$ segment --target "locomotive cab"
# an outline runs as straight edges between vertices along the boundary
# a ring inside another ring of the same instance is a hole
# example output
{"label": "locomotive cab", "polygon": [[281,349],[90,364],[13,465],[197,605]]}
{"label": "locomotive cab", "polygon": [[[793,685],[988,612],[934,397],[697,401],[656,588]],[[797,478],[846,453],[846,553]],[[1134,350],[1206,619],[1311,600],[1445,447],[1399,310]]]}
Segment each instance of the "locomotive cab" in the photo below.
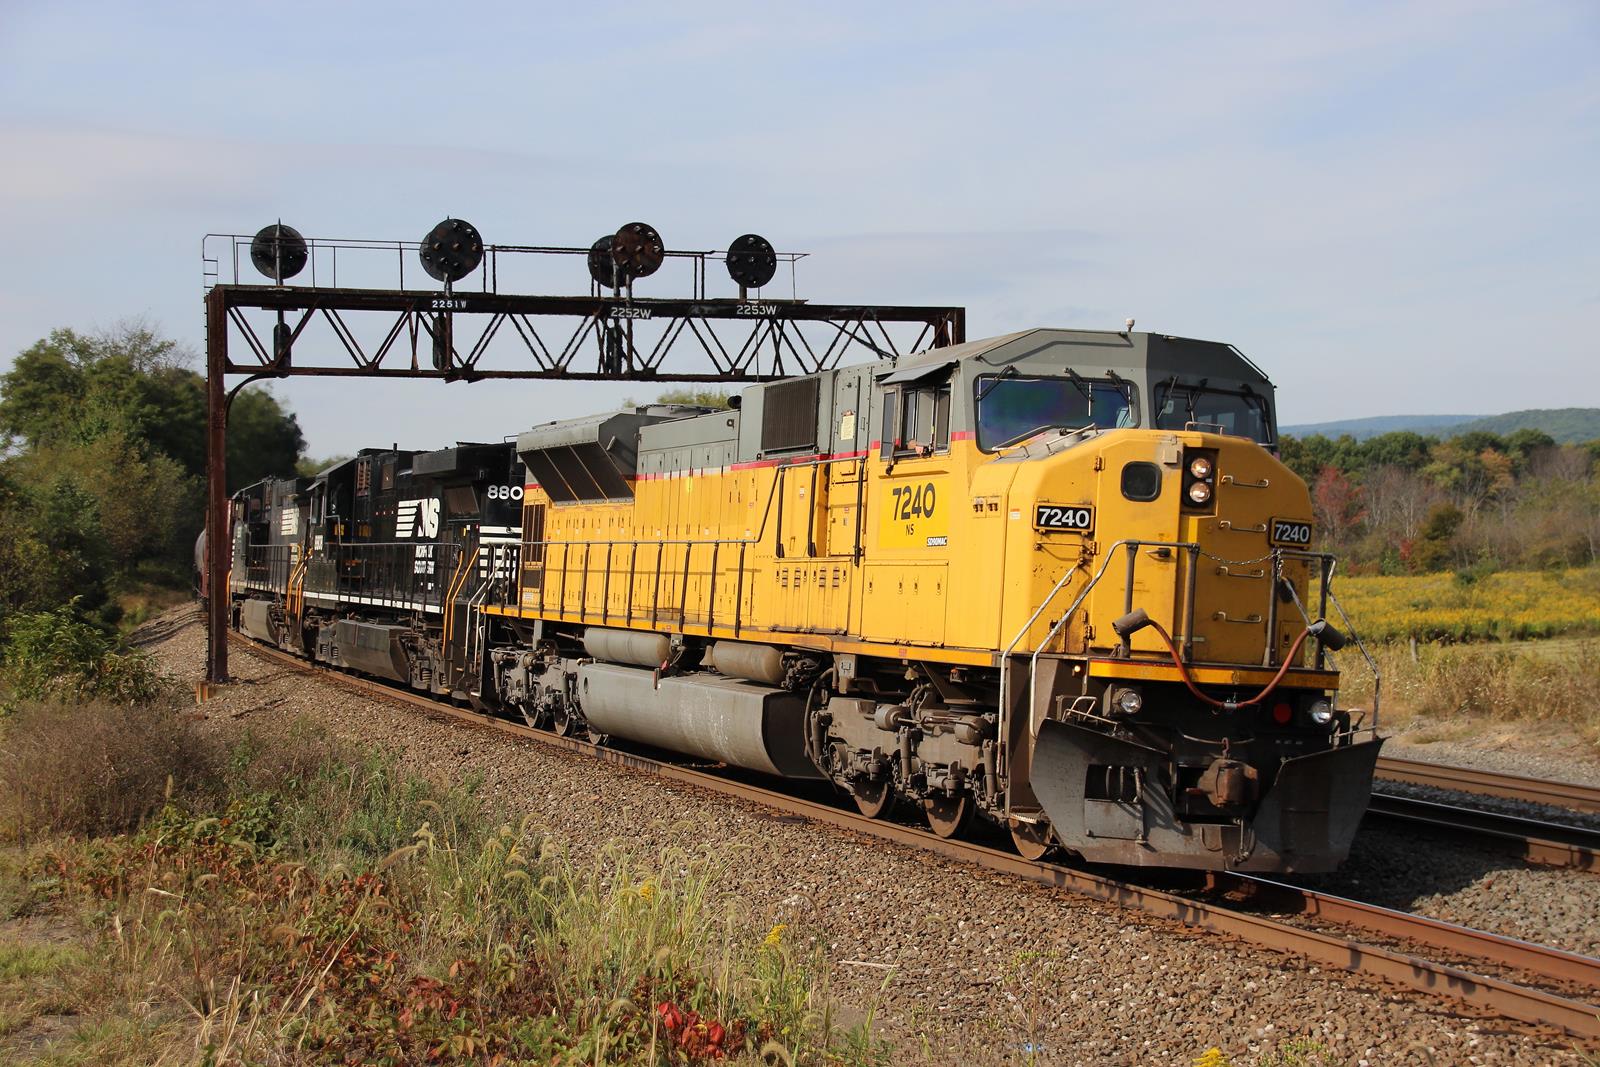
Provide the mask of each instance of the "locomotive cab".
{"label": "locomotive cab", "polygon": [[1231,346],[1141,335],[1073,335],[1039,331],[972,360],[972,419],[977,452],[989,455],[972,473],[973,498],[998,502],[1004,528],[986,554],[1000,562],[1001,733],[1006,817],[1020,843],[1045,837],[1094,862],[1280,870],[1328,870],[1344,859],[1364,809],[1380,742],[1334,708],[1339,676],[1328,663],[1340,636],[1324,622],[1333,560],[1311,550],[1313,519],[1307,487],[1275,457],[1271,383]]}

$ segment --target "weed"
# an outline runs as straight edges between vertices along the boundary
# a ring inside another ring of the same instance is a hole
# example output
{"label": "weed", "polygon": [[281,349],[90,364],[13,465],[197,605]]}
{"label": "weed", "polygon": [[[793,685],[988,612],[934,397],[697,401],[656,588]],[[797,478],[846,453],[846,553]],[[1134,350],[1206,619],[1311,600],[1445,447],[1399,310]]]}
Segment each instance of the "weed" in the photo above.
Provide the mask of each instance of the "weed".
{"label": "weed", "polygon": [[[1463,723],[1469,720],[1554,722],[1571,726],[1590,741],[1600,740],[1600,640],[1565,641],[1559,649],[1538,645],[1506,646],[1423,646],[1413,658],[1410,648],[1397,644],[1373,649],[1383,675],[1384,706],[1410,717],[1423,716],[1434,722]],[[1347,683],[1341,699],[1357,702],[1370,699],[1371,680],[1364,668],[1346,655],[1341,661]]]}
{"label": "weed", "polygon": [[1308,1037],[1300,1037],[1292,1039],[1276,1048],[1262,1063],[1262,1067],[1332,1067],[1337,1061],[1334,1055],[1323,1043]]}

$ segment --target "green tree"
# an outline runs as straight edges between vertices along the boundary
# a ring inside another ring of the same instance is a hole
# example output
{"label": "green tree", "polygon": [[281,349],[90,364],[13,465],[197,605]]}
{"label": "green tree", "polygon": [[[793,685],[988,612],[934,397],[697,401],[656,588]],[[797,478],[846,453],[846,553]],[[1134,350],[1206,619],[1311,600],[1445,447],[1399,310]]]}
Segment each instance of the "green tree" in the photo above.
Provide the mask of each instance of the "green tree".
{"label": "green tree", "polygon": [[184,559],[186,538],[190,543],[202,520],[197,481],[174,460],[135,441],[122,430],[112,430],[87,441],[69,440],[43,445],[11,460],[11,467],[26,485],[48,490],[66,484],[94,503],[96,521],[107,557],[115,568],[129,573],[145,561],[175,562]]}
{"label": "green tree", "polygon": [[0,469],[0,630],[14,614],[50,609],[75,597],[78,611],[98,623],[108,625],[116,620],[117,611],[110,598],[111,561],[98,520],[96,501],[66,479],[57,479],[46,485],[25,490]]}
{"label": "green tree", "polygon": [[719,409],[726,409],[730,407],[730,390],[713,388],[699,389],[684,387],[664,391],[658,398],[658,403],[691,405]]}
{"label": "green tree", "polygon": [[[186,555],[201,525],[205,486],[206,395],[204,378],[189,368],[191,353],[141,322],[131,322],[94,335],[61,328],[28,348],[0,379],[0,428],[6,495],[0,534],[8,542],[0,555],[0,599],[12,607],[45,608],[82,593],[81,611],[103,614],[108,582],[135,574],[170,581],[187,574]],[[297,421],[269,391],[255,388],[242,391],[233,401],[228,438],[230,490],[271,475],[292,475],[305,445]]]}
{"label": "green tree", "polygon": [[246,388],[235,397],[228,416],[227,472],[230,492],[271,476],[293,477],[304,450],[304,438],[297,421],[270,392]]}
{"label": "green tree", "polygon": [[313,478],[328,468],[348,461],[353,457],[346,455],[337,455],[322,459],[317,459],[304,455],[298,462],[296,468],[297,475],[303,478]]}
{"label": "green tree", "polygon": [[1373,436],[1363,444],[1362,469],[1383,466],[1394,466],[1410,471],[1419,470],[1427,464],[1435,441],[1414,432],[1399,431]]}
{"label": "green tree", "polygon": [[[99,334],[87,335],[68,329],[57,330],[19,355],[11,370],[0,378],[0,429],[14,449],[28,450],[70,441],[87,442],[107,434],[120,433],[143,453],[161,453],[195,478],[204,478],[206,459],[206,397],[204,377],[188,367],[193,355],[137,320]],[[305,443],[296,419],[265,389],[249,388],[237,395],[230,410],[228,455],[230,491],[270,475],[292,476]]]}
{"label": "green tree", "polygon": [[1435,506],[1430,512],[1427,520],[1419,536],[1410,547],[1408,561],[1415,571],[1436,571],[1448,566],[1452,560],[1455,537],[1465,518],[1461,509],[1452,504],[1444,503]]}

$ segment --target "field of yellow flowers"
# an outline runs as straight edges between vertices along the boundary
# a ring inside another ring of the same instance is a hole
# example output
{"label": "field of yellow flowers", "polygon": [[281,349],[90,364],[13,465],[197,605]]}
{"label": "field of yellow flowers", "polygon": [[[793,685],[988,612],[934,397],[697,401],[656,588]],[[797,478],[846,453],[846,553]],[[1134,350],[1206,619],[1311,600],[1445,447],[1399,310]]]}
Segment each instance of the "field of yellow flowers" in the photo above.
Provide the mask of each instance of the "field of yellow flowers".
{"label": "field of yellow flowers", "polygon": [[1399,576],[1337,576],[1332,587],[1363,639],[1380,642],[1408,640],[1455,642],[1523,640],[1568,635],[1600,633],[1600,567],[1532,572],[1452,573]]}

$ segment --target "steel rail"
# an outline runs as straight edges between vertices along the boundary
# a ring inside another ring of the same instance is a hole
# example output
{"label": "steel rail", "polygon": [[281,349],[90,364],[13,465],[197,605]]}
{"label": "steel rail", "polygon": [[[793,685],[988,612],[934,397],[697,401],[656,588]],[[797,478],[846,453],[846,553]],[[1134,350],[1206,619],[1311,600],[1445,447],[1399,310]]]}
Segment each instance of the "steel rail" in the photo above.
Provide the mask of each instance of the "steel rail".
{"label": "steel rail", "polygon": [[1587,812],[1600,812],[1600,788],[1576,783],[1558,782],[1423,761],[1380,756],[1376,770],[1377,777],[1388,780],[1569,808]]}
{"label": "steel rail", "polygon": [[1517,857],[1532,865],[1572,869],[1600,875],[1600,830],[1388,794],[1373,793],[1367,814],[1369,820],[1425,829],[1429,833],[1454,838]]}
{"label": "steel rail", "polygon": [[1465,955],[1557,983],[1568,983],[1587,992],[1600,989],[1600,959],[1386,907],[1252,875],[1222,872],[1211,875],[1211,884],[1219,890],[1237,893],[1277,910],[1370,931],[1460,957]]}
{"label": "steel rail", "polygon": [[[438,717],[449,718],[694,786],[821,823],[910,847],[1092,899],[1139,910],[1150,916],[1213,933],[1237,937],[1266,948],[1291,953],[1339,969],[1381,978],[1397,985],[1462,1002],[1484,1012],[1600,1041],[1600,1007],[1391,949],[1166,892],[1051,863],[1033,861],[972,842],[937,837],[931,833],[655,759],[560,736],[317,665],[230,631],[229,637],[253,653],[372,697],[415,707]],[[1304,894],[1307,903],[1298,911],[1326,918],[1384,913],[1385,933],[1424,945],[1447,940],[1458,953],[1466,943],[1482,946],[1503,942],[1523,949],[1496,947],[1502,955],[1519,952],[1517,967],[1557,982],[1572,982],[1571,974],[1599,974],[1600,961],[1432,920],[1256,879],[1250,880],[1271,891]]]}

